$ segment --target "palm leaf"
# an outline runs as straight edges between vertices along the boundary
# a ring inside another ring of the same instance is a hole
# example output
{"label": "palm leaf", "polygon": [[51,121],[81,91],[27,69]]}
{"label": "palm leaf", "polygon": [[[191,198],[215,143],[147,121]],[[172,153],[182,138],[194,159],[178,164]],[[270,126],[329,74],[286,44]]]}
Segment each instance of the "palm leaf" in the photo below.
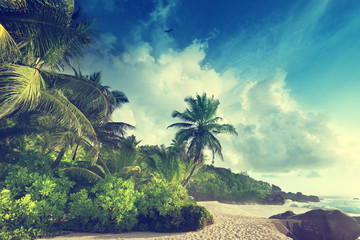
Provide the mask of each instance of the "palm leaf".
{"label": "palm leaf", "polygon": [[0,51],[1,49],[0,57],[0,61],[13,61],[20,55],[20,51],[15,41],[14,40],[1,23],[0,24]]}
{"label": "palm leaf", "polygon": [[40,95],[41,90],[45,87],[45,83],[41,75],[37,69],[24,66],[16,65],[9,65],[5,71],[0,71],[0,118],[1,118],[14,112],[21,113],[33,110],[38,106],[40,99],[41,93]]}
{"label": "palm leaf", "polygon": [[72,129],[73,132],[77,133],[79,137],[83,136],[87,138],[91,143],[93,149],[92,153],[94,156],[93,162],[95,163],[98,157],[99,151],[99,144],[95,130],[92,124],[86,116],[64,96],[58,91],[54,89],[48,92],[42,91],[39,105],[34,109],[39,112],[44,113],[51,114],[56,117],[56,120],[59,125],[64,127],[68,129]]}
{"label": "palm leaf", "polygon": [[75,57],[80,56],[84,48],[90,41],[87,33],[90,25],[85,22],[73,21],[72,16],[72,4],[70,0],[66,3],[62,1],[24,0],[15,0],[13,1],[2,1],[0,5],[0,22],[12,37],[17,44],[23,46],[22,51],[23,56],[30,62],[40,57],[48,66],[55,68],[63,67],[64,63],[69,64],[70,60]]}
{"label": "palm leaf", "polygon": [[97,182],[103,179],[102,177],[101,177],[97,174],[92,171],[89,170],[85,168],[77,167],[69,167],[61,170],[68,174],[75,175],[79,176],[85,179],[90,182]]}

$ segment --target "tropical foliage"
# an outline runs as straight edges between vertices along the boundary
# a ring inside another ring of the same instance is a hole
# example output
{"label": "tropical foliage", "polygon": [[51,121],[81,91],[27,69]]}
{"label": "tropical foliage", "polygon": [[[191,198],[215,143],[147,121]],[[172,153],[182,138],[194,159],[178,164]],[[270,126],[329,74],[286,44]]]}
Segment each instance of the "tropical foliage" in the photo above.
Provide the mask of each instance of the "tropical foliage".
{"label": "tropical foliage", "polygon": [[271,185],[265,182],[255,180],[247,175],[246,173],[232,173],[230,169],[219,168],[207,165],[200,169],[199,173],[193,178],[187,188],[189,194],[199,201],[223,201],[230,202],[232,201],[240,203],[259,203],[264,198],[271,193]]}
{"label": "tropical foliage", "polygon": [[184,122],[181,122],[172,124],[167,128],[178,128],[179,130],[176,134],[175,139],[180,142],[189,142],[187,153],[189,160],[192,159],[194,165],[189,175],[182,184],[186,186],[199,163],[204,150],[209,149],[212,153],[213,158],[212,163],[214,165],[214,158],[216,153],[223,161],[222,148],[219,140],[215,136],[222,133],[238,135],[235,129],[231,124],[219,124],[218,122],[222,119],[216,115],[217,110],[220,102],[212,97],[208,98],[204,92],[201,96],[197,94],[196,98],[191,97],[185,98],[185,102],[190,106],[182,113],[175,110],[172,114],[172,118],[178,118]]}

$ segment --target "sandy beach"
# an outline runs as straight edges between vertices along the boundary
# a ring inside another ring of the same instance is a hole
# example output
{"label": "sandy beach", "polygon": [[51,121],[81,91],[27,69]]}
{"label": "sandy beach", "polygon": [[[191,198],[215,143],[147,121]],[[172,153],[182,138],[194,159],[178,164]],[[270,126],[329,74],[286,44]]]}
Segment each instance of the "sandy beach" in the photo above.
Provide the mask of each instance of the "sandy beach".
{"label": "sandy beach", "polygon": [[82,240],[99,239],[149,239],[153,240],[157,239],[180,240],[188,239],[201,240],[228,239],[263,240],[274,240],[291,239],[278,231],[274,223],[274,220],[267,219],[269,216],[291,210],[296,213],[303,213],[309,210],[309,209],[282,206],[264,205],[241,205],[225,204],[214,201],[210,201],[208,202],[199,202],[199,204],[207,208],[214,215],[215,224],[212,225],[198,232],[176,233],[135,232],[116,234],[77,233],[72,233],[62,236],[46,239],[67,240],[73,240],[78,239]]}

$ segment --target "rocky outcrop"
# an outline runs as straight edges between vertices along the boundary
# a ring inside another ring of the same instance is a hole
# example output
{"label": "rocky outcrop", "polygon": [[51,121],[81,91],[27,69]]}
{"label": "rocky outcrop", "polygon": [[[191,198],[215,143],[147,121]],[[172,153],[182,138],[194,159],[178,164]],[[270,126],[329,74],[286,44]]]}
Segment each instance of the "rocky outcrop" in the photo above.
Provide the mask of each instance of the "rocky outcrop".
{"label": "rocky outcrop", "polygon": [[291,217],[297,215],[292,211],[287,211],[285,212],[280,214],[274,215],[268,218],[273,219],[287,219]]}
{"label": "rocky outcrop", "polygon": [[355,219],[348,215],[342,211],[338,210],[324,210],[319,209],[315,210],[312,210],[303,214],[296,215],[292,215],[290,212],[286,213],[275,215],[269,218],[275,219],[279,219],[282,223],[289,231],[286,235],[296,240],[320,240],[318,239],[327,240],[353,240],[357,239],[360,235],[360,226]]}
{"label": "rocky outcrop", "polygon": [[262,204],[271,205],[281,205],[285,204],[286,200],[286,199],[282,194],[277,192],[273,192],[265,198],[263,199]]}
{"label": "rocky outcrop", "polygon": [[311,195],[305,195],[300,192],[296,193],[297,194],[289,192],[287,193],[283,191],[278,187],[274,185],[272,187],[272,193],[266,197],[263,201],[263,204],[274,205],[283,205],[286,201],[287,199],[298,202],[318,202],[320,201],[319,197]]}
{"label": "rocky outcrop", "polygon": [[289,199],[293,201],[300,202],[318,202],[320,201],[319,197],[311,195],[305,195],[300,192],[296,193],[297,194],[291,193],[286,193],[282,192],[281,194],[285,199]]}

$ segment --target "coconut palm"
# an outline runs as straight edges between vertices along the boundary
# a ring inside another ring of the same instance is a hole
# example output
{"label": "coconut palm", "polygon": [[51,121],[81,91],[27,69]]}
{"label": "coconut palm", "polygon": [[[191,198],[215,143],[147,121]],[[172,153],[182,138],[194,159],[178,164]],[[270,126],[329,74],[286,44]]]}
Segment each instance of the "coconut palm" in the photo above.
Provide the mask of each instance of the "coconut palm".
{"label": "coconut palm", "polygon": [[[112,122],[111,117],[114,110],[119,108],[124,104],[130,102],[123,92],[115,90],[109,90],[109,87],[101,84],[101,72],[96,72],[91,75],[82,75],[80,68],[77,72],[74,68],[75,76],[66,76],[60,84],[58,80],[58,85],[63,85],[65,86],[63,91],[67,92],[69,100],[81,110],[92,123],[98,139],[103,148],[109,146],[113,148],[118,148],[123,143],[126,131],[135,129],[135,127],[129,124],[122,122]],[[79,93],[74,93],[67,85],[75,85],[74,88],[81,85],[81,81],[89,85],[89,87],[84,89],[86,96],[94,97],[91,99],[87,99],[91,102],[85,102],[81,101],[84,90]],[[77,145],[72,159],[75,160],[78,148],[82,142],[89,146],[90,144],[86,138],[82,137],[77,141]]]}
{"label": "coconut palm", "polygon": [[218,122],[223,119],[216,116],[216,112],[220,103],[215,97],[208,98],[204,92],[201,96],[197,94],[196,98],[191,97],[185,98],[185,102],[190,106],[182,113],[175,110],[172,114],[172,118],[178,118],[184,122],[175,123],[168,126],[168,128],[175,128],[179,129],[175,137],[180,142],[187,141],[189,144],[187,154],[193,161],[194,165],[189,175],[182,184],[186,186],[198,165],[204,150],[209,149],[213,155],[218,155],[223,161],[222,148],[219,140],[215,136],[222,133],[238,135],[235,129],[231,124],[219,124]]}
{"label": "coconut palm", "polygon": [[90,42],[88,22],[80,20],[78,12],[74,13],[74,0],[6,0],[0,2],[0,119],[7,116],[32,112],[40,113],[46,116],[50,115],[53,123],[57,126],[53,139],[61,139],[66,142],[59,142],[55,147],[60,152],[52,167],[53,171],[67,150],[76,145],[75,158],[78,147],[82,141],[92,149],[94,165],[100,151],[100,141],[104,146],[106,142],[117,139],[119,131],[123,136],[125,129],[133,126],[123,123],[110,123],[112,112],[122,104],[128,102],[125,94],[119,91],[111,91],[100,83],[101,73],[96,73],[90,76],[83,76],[79,70],[74,76],[67,74],[61,74],[55,71],[72,65],[71,61],[81,55],[86,45]]}

